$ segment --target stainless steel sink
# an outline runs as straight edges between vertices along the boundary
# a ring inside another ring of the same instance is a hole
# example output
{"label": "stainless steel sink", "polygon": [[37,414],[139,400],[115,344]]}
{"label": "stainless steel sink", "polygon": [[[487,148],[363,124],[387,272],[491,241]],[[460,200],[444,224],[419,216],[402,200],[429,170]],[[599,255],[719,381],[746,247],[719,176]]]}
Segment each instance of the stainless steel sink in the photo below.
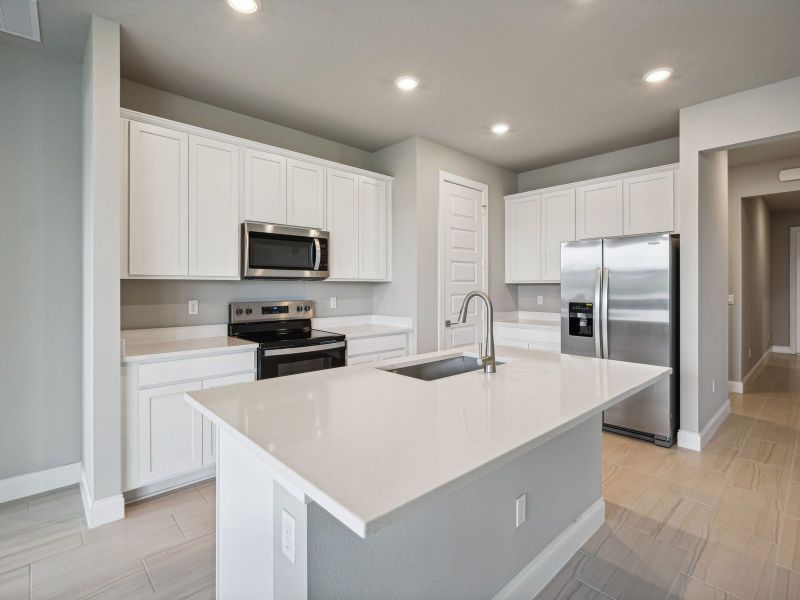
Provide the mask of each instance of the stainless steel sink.
{"label": "stainless steel sink", "polygon": [[[477,357],[463,355],[417,364],[394,368],[383,368],[387,371],[426,381],[431,381],[469,372],[483,369],[483,365],[479,363]],[[503,364],[498,361],[498,365]]]}

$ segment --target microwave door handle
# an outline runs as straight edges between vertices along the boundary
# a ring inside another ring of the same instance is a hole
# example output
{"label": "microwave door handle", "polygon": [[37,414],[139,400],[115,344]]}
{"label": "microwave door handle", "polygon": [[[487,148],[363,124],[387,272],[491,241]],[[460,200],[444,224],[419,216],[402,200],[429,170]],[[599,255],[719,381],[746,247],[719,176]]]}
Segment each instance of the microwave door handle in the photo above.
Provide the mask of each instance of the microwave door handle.
{"label": "microwave door handle", "polygon": [[317,271],[320,269],[321,257],[321,246],[319,238],[314,238],[315,260],[313,270]]}

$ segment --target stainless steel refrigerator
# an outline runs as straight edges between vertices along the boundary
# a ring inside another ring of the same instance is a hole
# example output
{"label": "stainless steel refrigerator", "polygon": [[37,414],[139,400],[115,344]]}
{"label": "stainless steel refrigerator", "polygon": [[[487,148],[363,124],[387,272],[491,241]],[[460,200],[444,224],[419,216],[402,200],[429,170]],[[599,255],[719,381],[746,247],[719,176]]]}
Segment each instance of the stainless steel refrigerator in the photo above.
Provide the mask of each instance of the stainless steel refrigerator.
{"label": "stainless steel refrigerator", "polygon": [[679,418],[678,354],[679,314],[679,240],[677,235],[658,234],[566,242],[561,244],[561,353],[672,367],[671,376],[606,410],[603,415],[603,429],[648,440],[662,446],[671,446],[676,440]]}

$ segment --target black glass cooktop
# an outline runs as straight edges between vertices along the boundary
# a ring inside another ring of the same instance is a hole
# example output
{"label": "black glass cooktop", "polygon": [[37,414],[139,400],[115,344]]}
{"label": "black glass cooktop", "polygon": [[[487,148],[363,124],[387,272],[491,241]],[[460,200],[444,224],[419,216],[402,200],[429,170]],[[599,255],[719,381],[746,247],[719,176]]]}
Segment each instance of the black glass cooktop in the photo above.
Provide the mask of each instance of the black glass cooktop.
{"label": "black glass cooktop", "polygon": [[346,337],[342,334],[312,329],[309,320],[296,320],[292,321],[233,324],[229,325],[229,335],[257,343],[263,348],[291,347],[317,344],[336,341],[343,341]]}

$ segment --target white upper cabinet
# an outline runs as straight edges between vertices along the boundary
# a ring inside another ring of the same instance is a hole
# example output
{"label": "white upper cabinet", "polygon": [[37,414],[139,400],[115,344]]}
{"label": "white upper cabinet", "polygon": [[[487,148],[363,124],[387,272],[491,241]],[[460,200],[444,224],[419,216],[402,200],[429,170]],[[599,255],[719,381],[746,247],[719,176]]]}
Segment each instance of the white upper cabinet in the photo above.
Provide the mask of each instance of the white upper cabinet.
{"label": "white upper cabinet", "polygon": [[287,159],[287,189],[286,224],[297,226],[322,229],[325,223],[324,204],[324,167],[310,163],[293,159]]}
{"label": "white upper cabinet", "polygon": [[562,242],[575,240],[575,189],[568,189],[542,194],[541,199],[541,212],[542,270],[541,279],[547,281],[560,281],[560,251]]}
{"label": "white upper cabinet", "polygon": [[188,185],[188,134],[145,123],[130,122],[128,172],[128,274],[135,276],[188,276],[188,228],[189,208]]}
{"label": "white upper cabinet", "polygon": [[506,283],[537,281],[541,280],[542,276],[541,262],[541,196],[533,195],[506,201],[506,212],[505,216],[506,230]]}
{"label": "white upper cabinet", "polygon": [[381,280],[386,279],[388,274],[388,222],[389,206],[387,192],[387,185],[385,181],[363,176],[358,176],[358,252],[359,256],[358,279]]}
{"label": "white upper cabinet", "polygon": [[623,179],[624,211],[624,234],[629,235],[672,231],[674,220],[674,175],[672,170],[667,172],[652,173]]}
{"label": "white upper cabinet", "polygon": [[238,276],[238,237],[240,172],[239,167],[239,148],[233,145],[197,136],[190,136],[189,141],[189,276],[234,277]]}
{"label": "white upper cabinet", "polygon": [[611,180],[578,187],[577,192],[577,237],[581,239],[619,236],[623,235],[623,205],[622,180]]}
{"label": "white upper cabinet", "polygon": [[245,148],[242,152],[244,165],[244,183],[243,218],[247,220],[281,224],[286,223],[287,214],[286,193],[286,158],[278,155]]}
{"label": "white upper cabinet", "polygon": [[358,175],[328,168],[327,175],[327,223],[326,227],[330,233],[330,278],[335,279],[353,279],[358,278],[359,268],[359,244]]}

